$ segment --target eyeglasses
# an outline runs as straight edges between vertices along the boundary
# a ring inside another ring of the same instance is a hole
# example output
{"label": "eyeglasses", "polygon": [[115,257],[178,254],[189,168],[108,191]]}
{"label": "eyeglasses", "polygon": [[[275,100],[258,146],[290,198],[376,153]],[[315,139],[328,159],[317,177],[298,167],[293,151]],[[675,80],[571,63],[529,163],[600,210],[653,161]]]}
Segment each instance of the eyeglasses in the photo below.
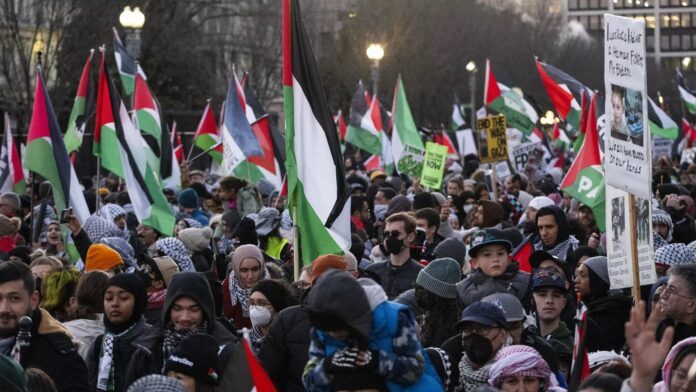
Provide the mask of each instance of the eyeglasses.
{"label": "eyeglasses", "polygon": [[676,287],[672,285],[668,285],[663,291],[662,293],[662,297],[668,297],[672,295],[692,300],[696,298],[689,296],[683,295],[676,292],[677,291]]}
{"label": "eyeglasses", "polygon": [[487,336],[495,329],[499,329],[499,327],[492,326],[476,325],[466,324],[468,325],[463,326],[461,330],[464,334],[467,334],[476,333],[483,336]]}
{"label": "eyeglasses", "polygon": [[400,237],[402,233],[398,230],[394,230],[390,231],[384,231],[383,233],[385,238],[388,237],[392,237],[396,238]]}
{"label": "eyeglasses", "polygon": [[255,300],[251,299],[249,300],[249,304],[250,306],[265,307],[272,307],[272,305],[270,302],[262,300]]}

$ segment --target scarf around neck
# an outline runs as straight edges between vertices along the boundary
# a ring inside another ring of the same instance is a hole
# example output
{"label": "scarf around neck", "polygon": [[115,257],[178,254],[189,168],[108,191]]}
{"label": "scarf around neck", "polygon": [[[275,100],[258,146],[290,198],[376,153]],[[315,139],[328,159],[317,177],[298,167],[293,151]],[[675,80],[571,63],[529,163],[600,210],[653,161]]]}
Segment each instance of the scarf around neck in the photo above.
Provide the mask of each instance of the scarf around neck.
{"label": "scarf around neck", "polygon": [[466,353],[462,353],[462,357],[459,364],[460,382],[456,390],[458,392],[468,392],[473,390],[477,387],[488,383],[489,370],[493,364],[489,362],[479,369],[474,369],[471,364]]}
{"label": "scarf around neck", "polygon": [[127,329],[117,334],[107,331],[105,332],[102,344],[102,352],[99,361],[99,371],[97,381],[97,390],[102,391],[113,391],[115,387],[114,384],[114,375],[113,351],[114,343],[119,339],[129,334],[140,322],[136,322]]}
{"label": "scarf around neck", "polygon": [[[238,276],[236,274],[234,270],[232,270],[229,275],[228,284],[230,292],[230,298],[232,306],[236,306],[237,303],[241,304],[243,317],[249,317],[249,299],[251,294],[252,288],[242,288],[239,282]],[[266,269],[264,266],[262,275],[259,280],[259,281],[267,278],[268,274]]]}
{"label": "scarf around neck", "polygon": [[534,243],[535,250],[545,250],[550,254],[562,260],[566,260],[568,252],[576,249],[580,243],[572,234],[569,238],[562,242],[549,249],[545,246],[541,239]]}
{"label": "scarf around neck", "polygon": [[162,347],[164,362],[165,363],[171,353],[178,347],[182,340],[192,335],[200,333],[203,334],[208,334],[208,324],[205,319],[197,328],[185,330],[177,330],[171,320],[164,331],[164,338]]}

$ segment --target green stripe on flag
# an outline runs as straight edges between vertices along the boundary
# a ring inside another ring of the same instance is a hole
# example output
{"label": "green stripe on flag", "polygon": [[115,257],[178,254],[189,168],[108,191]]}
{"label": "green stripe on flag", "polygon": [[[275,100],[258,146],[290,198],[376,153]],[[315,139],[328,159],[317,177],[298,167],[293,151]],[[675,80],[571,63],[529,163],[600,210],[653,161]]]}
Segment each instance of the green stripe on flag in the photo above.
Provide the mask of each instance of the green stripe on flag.
{"label": "green stripe on flag", "polygon": [[141,109],[136,112],[137,119],[140,130],[145,133],[154,137],[158,145],[161,145],[161,135],[162,131],[158,120],[154,116],[158,114],[151,110],[145,109]]}
{"label": "green stripe on flag", "polygon": [[85,108],[85,97],[76,97],[70,116],[68,123],[68,128],[64,136],[64,141],[68,154],[79,149],[82,142],[82,135],[77,132],[76,122],[78,117],[84,114]]}
{"label": "green stripe on flag", "polygon": [[129,96],[133,94],[135,82],[135,76],[133,75],[128,74],[124,73],[119,73],[124,90],[125,94]]}
{"label": "green stripe on flag", "polygon": [[563,189],[563,191],[567,193],[584,204],[592,207],[604,201],[605,195],[605,185],[604,174],[601,167],[602,166],[594,165],[581,170],[578,174],[573,184]]}
{"label": "green stripe on flag", "polygon": [[101,145],[108,146],[111,148],[101,148],[100,154],[101,166],[105,168],[121,178],[125,178],[123,171],[123,165],[119,148],[114,148],[121,145],[114,128],[114,122],[101,126]]}
{"label": "green stripe on flag", "polygon": [[381,154],[382,146],[380,138],[367,130],[360,127],[349,125],[346,132],[345,141],[350,143],[371,154],[377,155]]}
{"label": "green stripe on flag", "polygon": [[[50,142],[44,138],[38,138],[31,141],[26,148],[25,157],[29,157],[33,159],[26,159],[25,163],[26,169],[37,173],[50,182],[53,189],[52,194],[55,202],[55,206],[58,211],[67,208],[69,201],[64,199],[65,193],[62,187],[58,170],[57,164],[54,158],[54,154],[52,146]],[[36,157],[41,157],[46,159],[36,159]]]}
{"label": "green stripe on flag", "polygon": [[264,176],[258,166],[246,160],[243,161],[234,168],[233,172],[236,177],[242,178],[248,181],[253,184],[257,184]]}
{"label": "green stripe on flag", "polygon": [[652,121],[649,121],[649,128],[652,135],[661,137],[673,140],[677,139],[679,132],[678,127],[660,128],[660,126]]}

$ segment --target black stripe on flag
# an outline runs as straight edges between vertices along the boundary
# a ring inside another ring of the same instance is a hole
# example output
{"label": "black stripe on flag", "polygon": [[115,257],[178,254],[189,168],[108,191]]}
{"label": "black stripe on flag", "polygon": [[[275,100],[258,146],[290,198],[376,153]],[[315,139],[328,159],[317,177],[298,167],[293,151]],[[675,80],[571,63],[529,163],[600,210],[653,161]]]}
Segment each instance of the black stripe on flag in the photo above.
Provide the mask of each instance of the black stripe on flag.
{"label": "black stripe on flag", "polygon": [[[71,163],[64,142],[62,133],[49,96],[46,87],[42,74],[42,69],[38,66],[38,75],[41,81],[43,88],[43,93],[47,116],[47,124],[49,128],[52,148],[57,170],[59,177],[66,206],[70,205],[70,189]],[[54,192],[56,191],[54,185]]]}

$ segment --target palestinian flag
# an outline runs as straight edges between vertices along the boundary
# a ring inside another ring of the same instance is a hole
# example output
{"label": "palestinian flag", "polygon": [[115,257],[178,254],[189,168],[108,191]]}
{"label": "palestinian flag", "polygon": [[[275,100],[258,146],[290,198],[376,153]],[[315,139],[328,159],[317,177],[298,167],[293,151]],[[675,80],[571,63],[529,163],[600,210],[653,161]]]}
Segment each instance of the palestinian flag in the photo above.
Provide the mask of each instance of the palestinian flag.
{"label": "palestinian flag", "polygon": [[283,0],[283,77],[286,131],[286,161],[289,201],[297,208],[294,222],[299,228],[300,253],[304,265],[309,264],[317,257],[324,254],[341,254],[350,247],[350,190],[345,181],[345,172],[338,134],[327,102],[314,56],[302,19],[298,0]]}
{"label": "palestinian flag", "polygon": [[90,79],[90,68],[94,50],[90,50],[90,53],[84,66],[78,87],[73,106],[68,123],[68,127],[64,136],[64,141],[68,154],[79,149],[81,145],[85,127],[87,120],[87,116],[85,116],[87,102],[87,95],[89,91]]}
{"label": "palestinian flag", "polygon": [[[181,188],[181,173],[176,154],[176,149],[172,141],[172,137],[166,124],[162,131],[162,139],[161,148],[162,154],[160,162],[160,174],[163,186],[169,188],[177,190]],[[183,146],[179,146],[182,154],[183,156]]]}
{"label": "palestinian flag", "polygon": [[573,351],[571,370],[570,376],[568,382],[568,390],[578,390],[581,383],[590,375],[589,358],[585,342],[585,336],[587,321],[587,309],[583,302],[579,302],[580,304],[577,309]]}
{"label": "palestinian flag", "polygon": [[683,117],[682,120],[682,138],[686,144],[686,148],[691,148],[696,140],[696,129],[692,125],[687,119]]}
{"label": "palestinian flag", "polygon": [[514,128],[520,131],[526,136],[530,135],[533,131],[539,118],[534,108],[524,98],[504,84],[498,82],[492,70],[489,59],[487,59],[484,91],[485,105],[491,111],[504,114],[509,128]]}
{"label": "palestinian flag", "polygon": [[571,142],[565,131],[560,127],[558,123],[555,123],[554,128],[552,139],[557,146],[565,151],[571,144]]}
{"label": "palestinian flag", "polygon": [[347,131],[347,124],[341,110],[340,109],[334,118],[334,119],[339,135],[340,141],[344,143],[345,139]]}
{"label": "palestinian flag", "polygon": [[[148,162],[142,137],[134,125],[121,98],[116,90],[110,77],[102,53],[101,57],[98,89],[95,137],[95,144],[109,146],[100,150],[101,165],[105,168],[125,181],[133,208],[136,216],[142,224],[152,227],[165,236],[172,236],[174,228],[175,219],[163,194],[161,185],[155,172]],[[170,154],[174,151],[170,149]]]}
{"label": "palestinian flag", "polygon": [[560,118],[567,122],[574,130],[579,130],[581,111],[580,105],[582,92],[590,90],[572,77],[564,72],[550,65],[535,59],[538,72],[542,82]]}
{"label": "palestinian flag", "polygon": [[113,42],[115,59],[124,91],[126,95],[132,95],[134,90],[136,70],[136,58],[128,52],[122,42],[115,27],[113,29]]}
{"label": "palestinian flag", "polygon": [[[90,214],[74,169],[70,161],[63,139],[63,134],[58,124],[54,110],[44,84],[40,65],[37,71],[33,110],[27,138],[27,144],[24,163],[27,169],[36,173],[48,180],[51,184],[56,210],[61,211],[69,207],[73,207],[73,212],[83,224]],[[14,169],[18,167],[13,164]]]}
{"label": "palestinian flag", "polygon": [[648,111],[649,127],[652,135],[665,138],[672,140],[676,140],[679,135],[679,127],[652,99],[648,97]]}
{"label": "palestinian flag", "polygon": [[597,207],[603,207],[605,199],[605,183],[597,129],[595,112],[596,100],[593,95],[590,105],[590,110],[587,131],[581,148],[575,159],[572,163],[565,177],[560,184],[560,188],[584,204],[590,206],[593,210],[598,225],[601,231],[605,231],[603,220],[604,220],[604,214],[598,215],[602,211],[594,209]]}
{"label": "palestinian flag", "polygon": [[530,264],[529,259],[531,255],[534,251],[533,242],[532,240],[534,236],[533,234],[528,236],[512,251],[511,255],[512,259],[519,263],[520,270],[526,272],[531,273],[532,269]]}
{"label": "palestinian flag", "polygon": [[447,153],[449,158],[457,159],[459,156],[456,148],[449,134],[443,130],[435,131],[433,135],[433,142],[440,145],[447,147]]}
{"label": "palestinian flag", "polygon": [[379,107],[376,96],[371,101],[361,81],[359,81],[357,90],[352,99],[350,112],[346,136],[346,141],[367,152],[374,155],[380,154],[382,147],[380,134],[382,131]]}
{"label": "palestinian flag", "polygon": [[394,171],[394,163],[393,152],[390,138],[385,131],[381,133],[382,139],[382,149],[380,158],[383,169],[388,175],[392,175]]}
{"label": "palestinian flag", "polygon": [[461,105],[457,96],[455,95],[453,106],[453,109],[451,117],[450,131],[455,132],[464,129],[466,122],[463,115],[461,111]]}
{"label": "palestinian flag", "polygon": [[251,349],[250,342],[249,333],[245,330],[243,342],[243,345],[247,363],[249,367],[249,371],[253,382],[253,387],[252,391],[265,392],[276,392],[277,390],[265,370],[261,365]]}
{"label": "palestinian flag", "polygon": [[11,192],[18,194],[24,194],[26,191],[26,183],[21,161],[15,141],[11,131],[9,116],[6,111],[4,118],[5,126],[5,131],[3,136],[2,145],[0,148],[0,193]]}
{"label": "palestinian flag", "polygon": [[[285,174],[284,162],[285,160],[285,144],[283,135],[279,131],[277,125],[273,119],[269,117],[268,122],[270,127],[270,131],[275,157],[279,164],[283,177]],[[265,109],[257,98],[248,80],[243,86],[246,105],[252,109],[257,119],[260,119],[268,114]]]}
{"label": "palestinian flag", "polygon": [[393,158],[396,164],[396,168],[399,173],[403,172],[407,165],[410,157],[406,151],[410,149],[417,149],[424,153],[425,147],[418,133],[406,96],[401,76],[399,75],[396,84],[392,107],[391,130],[391,141],[393,154]]}
{"label": "palestinian flag", "polygon": [[171,144],[172,144],[176,160],[179,164],[185,160],[184,148],[181,137],[178,131],[176,121],[173,121],[171,129]]}
{"label": "palestinian flag", "polygon": [[220,132],[224,150],[223,157],[223,166],[226,173],[230,174],[235,173],[235,169],[249,157],[258,156],[263,156],[263,152],[250,124],[254,121],[252,112],[247,111],[242,92],[241,86],[235,73],[234,79],[230,83],[225,103],[225,110],[224,118]]}
{"label": "palestinian flag", "polygon": [[380,155],[372,155],[362,163],[365,168],[365,171],[369,173],[376,170],[381,170],[383,171],[382,159],[381,159]]}
{"label": "palestinian flag", "polygon": [[685,112],[687,112],[693,115],[696,115],[696,96],[688,88],[681,72],[677,69],[676,71],[677,75],[678,88]]}
{"label": "palestinian flag", "polygon": [[223,152],[223,147],[210,103],[209,99],[195,133],[194,138],[194,142],[195,146],[204,151],[208,150],[212,147],[217,145],[218,146],[208,152],[208,153],[216,164],[222,164]]}

